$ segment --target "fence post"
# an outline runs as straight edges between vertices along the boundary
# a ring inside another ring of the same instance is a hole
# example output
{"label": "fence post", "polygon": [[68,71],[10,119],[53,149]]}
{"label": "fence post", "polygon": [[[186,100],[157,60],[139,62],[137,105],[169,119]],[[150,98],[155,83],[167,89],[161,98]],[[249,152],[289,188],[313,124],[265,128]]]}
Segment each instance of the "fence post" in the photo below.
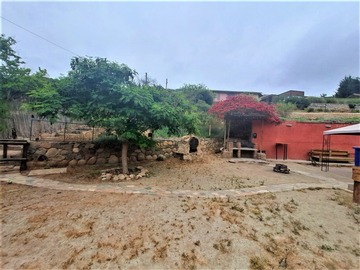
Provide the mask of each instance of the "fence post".
{"label": "fence post", "polygon": [[354,165],[355,165],[352,170],[352,177],[354,181],[353,194],[353,202],[360,204],[360,146],[356,146],[352,148],[355,150]]}
{"label": "fence post", "polygon": [[33,123],[33,119],[31,119],[30,130],[30,142],[32,139],[32,129]]}
{"label": "fence post", "polygon": [[64,139],[62,140],[66,141],[66,133],[67,123],[65,120],[64,129]]}

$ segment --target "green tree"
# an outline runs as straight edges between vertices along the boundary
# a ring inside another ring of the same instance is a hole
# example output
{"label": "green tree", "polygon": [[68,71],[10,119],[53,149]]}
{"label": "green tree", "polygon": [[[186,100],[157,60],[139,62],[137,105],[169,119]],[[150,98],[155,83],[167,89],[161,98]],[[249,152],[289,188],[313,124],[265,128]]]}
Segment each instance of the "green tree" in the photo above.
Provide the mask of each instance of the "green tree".
{"label": "green tree", "polygon": [[16,99],[20,99],[25,96],[26,91],[24,86],[29,82],[27,80],[30,75],[30,69],[22,67],[24,63],[21,59],[21,57],[17,55],[13,47],[16,43],[16,40],[11,37],[6,37],[2,33],[0,40],[0,52],[1,64],[0,71],[1,91],[2,99],[8,101]]}
{"label": "green tree", "polygon": [[201,84],[185,84],[180,88],[179,87],[178,91],[182,92],[189,101],[196,106],[201,111],[207,112],[207,111],[211,106],[213,103],[214,99],[214,95],[205,85]]}
{"label": "green tree", "polygon": [[346,98],[352,95],[353,94],[360,94],[360,79],[359,77],[353,78],[350,76],[345,76],[345,78],[340,81],[339,86],[336,93],[335,92],[335,97],[342,98]]}
{"label": "green tree", "polygon": [[303,110],[309,106],[311,104],[308,98],[304,97],[296,96],[292,97],[289,97],[284,99],[283,102],[286,103],[290,103],[296,105],[297,109],[302,110]]}
{"label": "green tree", "polygon": [[25,95],[24,89],[28,79],[31,70],[23,67],[22,66],[24,63],[12,47],[16,44],[16,40],[11,37],[6,37],[3,33],[0,37],[0,61],[1,59],[0,73],[0,131],[6,130],[8,128],[6,124],[6,120],[10,115],[10,103],[16,100],[22,100]]}
{"label": "green tree", "polygon": [[49,79],[46,70],[39,69],[39,71],[32,75],[29,81],[29,89],[27,93],[30,99],[30,100],[24,103],[23,104],[22,108],[29,110],[36,113],[40,118],[45,118],[49,119],[51,123],[55,122],[57,120],[57,116],[62,113],[62,100],[58,91],[59,86],[55,83],[59,80]]}
{"label": "green tree", "polygon": [[71,59],[71,70],[66,78],[62,78],[58,83],[59,89],[54,92],[46,93],[40,89],[32,93],[32,104],[43,104],[39,108],[34,106],[32,109],[42,111],[44,115],[52,116],[51,112],[42,110],[49,104],[54,107],[57,111],[73,118],[84,120],[91,126],[100,126],[111,132],[115,132],[122,142],[122,167],[124,173],[128,173],[127,152],[129,143],[134,143],[142,147],[151,145],[153,141],[143,135],[145,131],[159,129],[165,127],[169,127],[169,132],[175,134],[179,132],[181,128],[185,128],[190,132],[195,132],[197,120],[196,115],[191,111],[191,107],[182,96],[173,91],[147,86],[139,86],[134,80],[136,72],[124,64],[120,64],[101,58],[81,57]]}
{"label": "green tree", "polygon": [[[19,57],[13,48],[13,46],[17,44],[15,39],[11,37],[7,37],[2,34],[0,38],[0,56],[1,60],[0,75],[0,130],[4,130],[7,128],[6,124],[6,120],[10,115],[11,104],[16,104],[24,102],[30,97],[26,93],[31,93],[37,89],[41,89],[45,92],[49,91],[49,86],[54,86],[53,79],[48,78],[46,70],[40,69],[32,74],[30,69],[24,67],[24,61],[22,61],[20,55]],[[53,109],[50,106],[48,110]],[[39,107],[39,104],[35,105]],[[40,109],[39,112],[41,114]]]}
{"label": "green tree", "polygon": [[199,128],[199,136],[207,136],[209,133],[209,128],[215,120],[213,116],[208,114],[207,112],[213,103],[214,101],[214,93],[209,90],[204,84],[185,84],[180,88],[176,90],[181,93],[194,107],[194,110],[196,110],[202,124]]}

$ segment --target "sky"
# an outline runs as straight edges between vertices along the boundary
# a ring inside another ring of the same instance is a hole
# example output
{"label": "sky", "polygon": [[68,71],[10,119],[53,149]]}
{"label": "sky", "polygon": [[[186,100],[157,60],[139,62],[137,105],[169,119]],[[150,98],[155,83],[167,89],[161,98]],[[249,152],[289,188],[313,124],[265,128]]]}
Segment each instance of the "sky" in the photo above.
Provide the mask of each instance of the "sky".
{"label": "sky", "polygon": [[211,90],[253,91],[269,94],[277,94],[290,90],[303,90],[307,96],[333,95],[338,87],[340,81],[346,76],[359,77],[360,11],[358,1],[320,2],[305,1],[293,2],[288,1],[266,2],[231,1],[225,2],[179,1],[136,2],[116,1],[109,2],[83,1],[74,2],[50,1],[1,1],[1,33],[16,39],[17,43],[14,48],[26,63],[25,66],[35,71],[40,67],[47,69],[49,76],[55,78],[66,74],[70,69],[70,59],[77,56],[103,57],[124,64],[137,71],[140,77],[149,76],[165,87],[168,79],[168,88],[175,89],[187,84],[204,84]]}

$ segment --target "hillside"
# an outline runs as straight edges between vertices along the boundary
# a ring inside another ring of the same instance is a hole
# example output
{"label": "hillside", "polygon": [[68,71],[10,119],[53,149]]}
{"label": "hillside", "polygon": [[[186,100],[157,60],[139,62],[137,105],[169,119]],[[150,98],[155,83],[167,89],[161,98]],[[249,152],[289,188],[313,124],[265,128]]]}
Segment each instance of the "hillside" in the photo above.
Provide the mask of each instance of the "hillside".
{"label": "hillside", "polygon": [[290,116],[285,120],[290,120],[304,122],[319,122],[340,123],[359,123],[360,121],[360,113],[351,113],[329,112],[309,112],[299,111],[295,111],[290,114]]}

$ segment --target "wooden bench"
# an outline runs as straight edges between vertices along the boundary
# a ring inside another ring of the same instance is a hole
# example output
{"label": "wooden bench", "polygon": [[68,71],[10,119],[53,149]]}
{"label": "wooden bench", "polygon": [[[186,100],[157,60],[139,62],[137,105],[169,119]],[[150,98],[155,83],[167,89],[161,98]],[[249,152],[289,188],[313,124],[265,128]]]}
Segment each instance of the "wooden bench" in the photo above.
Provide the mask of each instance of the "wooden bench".
{"label": "wooden bench", "polygon": [[328,150],[316,149],[314,149],[309,152],[310,161],[311,160],[314,165],[316,165],[316,162],[320,162],[324,161],[331,162],[345,162],[349,163],[354,161],[354,158],[350,157],[348,151],[340,150],[336,150],[332,149]]}
{"label": "wooden bench", "polygon": [[[27,168],[27,163],[26,165],[27,158],[27,154],[30,144],[27,140],[7,140],[1,139],[0,141],[0,145],[2,145],[3,151],[2,157],[0,158],[0,162],[16,162],[20,161],[20,171],[26,170]],[[22,152],[21,157],[8,157],[8,147],[9,145],[20,146],[22,146]]]}

